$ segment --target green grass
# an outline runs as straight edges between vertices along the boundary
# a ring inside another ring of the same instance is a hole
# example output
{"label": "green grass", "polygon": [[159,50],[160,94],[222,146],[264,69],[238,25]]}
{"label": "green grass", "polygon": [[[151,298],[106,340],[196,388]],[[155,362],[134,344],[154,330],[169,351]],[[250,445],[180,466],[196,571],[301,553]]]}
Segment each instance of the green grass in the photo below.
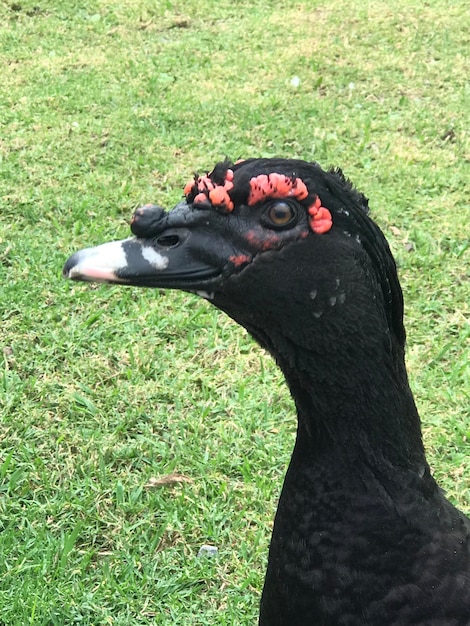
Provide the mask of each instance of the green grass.
{"label": "green grass", "polygon": [[[283,155],[317,160],[324,166],[339,165],[369,197],[373,213],[389,239],[399,263],[406,304],[409,373],[421,414],[430,463],[452,500],[470,513],[469,317],[470,277],[468,6],[463,0],[434,0],[428,3],[332,0],[328,2],[193,0],[154,2],[147,0],[12,0],[0,2],[0,302],[3,367],[0,382],[0,623],[7,625],[254,625],[276,501],[293,443],[295,423],[292,402],[272,361],[235,324],[191,295],[69,284],[60,279],[62,263],[73,250],[126,235],[134,207],[151,200],[170,207],[195,169],[207,169],[222,157]],[[210,543],[220,548],[215,558],[197,558],[200,545]],[[160,486],[160,478],[175,474],[181,478]]]}

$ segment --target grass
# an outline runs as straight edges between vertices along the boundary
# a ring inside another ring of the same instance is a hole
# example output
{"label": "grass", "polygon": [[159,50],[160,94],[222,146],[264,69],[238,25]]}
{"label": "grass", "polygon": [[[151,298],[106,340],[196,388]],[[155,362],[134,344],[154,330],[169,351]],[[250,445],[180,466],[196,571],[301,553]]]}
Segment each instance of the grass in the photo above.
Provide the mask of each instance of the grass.
{"label": "grass", "polygon": [[[0,381],[0,623],[7,625],[132,624],[245,625],[255,624],[276,500],[291,450],[295,425],[292,402],[272,361],[235,324],[191,295],[68,284],[59,279],[63,261],[74,249],[127,235],[129,218],[135,206],[152,200],[169,207],[180,199],[182,187],[195,168],[205,170],[222,157],[285,155],[341,166],[370,199],[373,213],[394,248],[405,294],[410,378],[419,404],[430,464],[453,501],[470,513],[470,474],[466,461],[470,453],[469,204],[469,115],[467,3],[461,0],[370,2],[268,2],[108,0],[12,0],[0,2],[0,60],[3,72],[0,99],[0,309],[2,324],[3,369]],[[218,546],[216,558],[196,556],[203,543]]]}

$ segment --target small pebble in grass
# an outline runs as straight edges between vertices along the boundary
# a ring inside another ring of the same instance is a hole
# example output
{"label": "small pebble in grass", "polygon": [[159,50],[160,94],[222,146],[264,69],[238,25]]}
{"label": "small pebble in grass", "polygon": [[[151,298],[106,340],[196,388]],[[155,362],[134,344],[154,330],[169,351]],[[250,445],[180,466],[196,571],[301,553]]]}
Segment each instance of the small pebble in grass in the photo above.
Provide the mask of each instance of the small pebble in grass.
{"label": "small pebble in grass", "polygon": [[219,549],[215,546],[207,545],[202,545],[199,550],[197,556],[200,557],[204,556],[213,557],[217,554],[218,550]]}

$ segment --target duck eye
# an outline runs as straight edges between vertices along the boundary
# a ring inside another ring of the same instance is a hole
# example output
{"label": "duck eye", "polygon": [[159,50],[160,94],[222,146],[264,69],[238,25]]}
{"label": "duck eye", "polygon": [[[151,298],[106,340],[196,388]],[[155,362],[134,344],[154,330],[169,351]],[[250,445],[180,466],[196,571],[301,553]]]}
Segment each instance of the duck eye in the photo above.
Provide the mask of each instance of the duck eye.
{"label": "duck eye", "polygon": [[291,224],[294,219],[296,215],[293,207],[289,204],[285,202],[278,202],[269,206],[266,212],[266,216],[268,219],[270,226],[277,227],[284,227]]}

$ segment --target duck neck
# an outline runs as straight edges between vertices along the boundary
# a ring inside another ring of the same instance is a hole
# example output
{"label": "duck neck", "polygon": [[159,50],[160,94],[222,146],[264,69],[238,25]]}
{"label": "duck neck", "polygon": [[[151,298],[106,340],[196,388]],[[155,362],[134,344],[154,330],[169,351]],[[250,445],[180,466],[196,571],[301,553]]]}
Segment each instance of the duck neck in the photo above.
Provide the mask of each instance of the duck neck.
{"label": "duck neck", "polygon": [[[388,333],[384,336],[387,346],[379,349],[376,338],[360,337],[348,344],[348,348],[337,346],[322,350],[321,344],[314,350],[299,346],[290,354],[277,355],[278,362],[284,374],[296,405],[298,417],[298,430],[296,446],[293,459],[300,458],[311,464],[318,460],[323,462],[325,455],[331,456],[343,464],[361,461],[369,465],[398,466],[421,473],[426,465],[422,441],[419,417],[408,381],[402,348],[391,340]],[[295,352],[295,362],[291,359]]]}

